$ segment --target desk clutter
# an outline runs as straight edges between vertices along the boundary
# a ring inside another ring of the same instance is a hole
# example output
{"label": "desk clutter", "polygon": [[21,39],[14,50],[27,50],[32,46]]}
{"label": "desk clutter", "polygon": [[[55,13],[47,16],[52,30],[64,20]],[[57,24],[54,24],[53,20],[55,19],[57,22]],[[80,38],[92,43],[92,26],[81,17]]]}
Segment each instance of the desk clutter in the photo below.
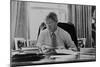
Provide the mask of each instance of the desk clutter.
{"label": "desk clutter", "polygon": [[[20,50],[12,51],[12,56],[11,54],[12,60],[12,62],[23,62],[34,61],[38,61],[44,58],[45,56],[46,55],[42,53],[40,49],[36,47],[32,48],[33,47],[28,47],[26,48],[27,47],[23,48]],[[58,51],[57,49],[55,54],[53,54],[53,56],[56,55],[76,55],[76,52],[70,51],[72,50],[68,50],[62,49],[63,50],[58,49]]]}
{"label": "desk clutter", "polygon": [[39,54],[32,53],[28,54],[17,54],[13,56],[12,57],[12,62],[23,62],[34,61],[38,61],[43,58],[44,58],[43,54]]}
{"label": "desk clutter", "polygon": [[42,55],[40,51],[37,47],[33,48],[29,47],[25,47],[25,48],[20,49],[22,50],[17,50],[13,51],[11,56],[12,58],[12,60],[10,61],[15,62],[20,62],[33,61],[38,61],[44,57],[43,54]]}
{"label": "desk clutter", "polygon": [[[52,55],[48,55],[41,53],[41,51],[37,48],[31,48],[27,47],[29,48],[22,48],[22,50],[20,50],[12,51],[11,59],[12,65],[12,66],[16,67],[15,66],[31,65],[38,64],[49,63],[53,63],[68,62],[77,62],[81,61],[79,62],[83,61],[81,62],[86,61],[95,61],[96,59],[96,57],[93,51],[95,51],[95,49],[91,48],[82,48],[81,47],[80,52],[76,52],[69,50],[64,50],[66,49],[58,50],[60,49],[56,50],[56,53]],[[94,55],[91,55],[92,54]]]}

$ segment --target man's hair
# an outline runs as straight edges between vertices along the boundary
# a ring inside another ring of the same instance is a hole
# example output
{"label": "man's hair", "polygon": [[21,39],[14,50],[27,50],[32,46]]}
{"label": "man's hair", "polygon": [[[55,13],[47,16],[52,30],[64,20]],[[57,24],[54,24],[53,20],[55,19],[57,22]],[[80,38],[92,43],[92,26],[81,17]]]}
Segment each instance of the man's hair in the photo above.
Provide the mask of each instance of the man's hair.
{"label": "man's hair", "polygon": [[58,22],[58,19],[56,13],[52,12],[51,12],[47,15],[46,19],[51,19],[56,22]]}

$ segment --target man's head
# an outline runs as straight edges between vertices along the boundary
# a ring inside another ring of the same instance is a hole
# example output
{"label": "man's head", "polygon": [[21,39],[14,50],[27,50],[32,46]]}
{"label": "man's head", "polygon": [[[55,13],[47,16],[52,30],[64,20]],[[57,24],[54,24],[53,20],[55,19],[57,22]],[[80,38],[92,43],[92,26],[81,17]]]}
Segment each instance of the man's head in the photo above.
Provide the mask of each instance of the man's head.
{"label": "man's head", "polygon": [[57,16],[54,12],[50,12],[46,18],[46,24],[49,31],[54,32],[57,28],[57,24],[58,20]]}

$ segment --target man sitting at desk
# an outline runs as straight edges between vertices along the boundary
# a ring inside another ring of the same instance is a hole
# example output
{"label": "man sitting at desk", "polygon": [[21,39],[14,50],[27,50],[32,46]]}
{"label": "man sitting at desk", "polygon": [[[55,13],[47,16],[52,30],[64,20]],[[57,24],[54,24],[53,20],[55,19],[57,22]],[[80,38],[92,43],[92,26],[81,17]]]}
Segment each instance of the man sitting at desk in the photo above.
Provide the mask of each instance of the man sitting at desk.
{"label": "man sitting at desk", "polygon": [[77,49],[74,43],[71,38],[71,37],[68,32],[64,31],[64,30],[57,26],[58,19],[56,14],[54,12],[50,12],[46,18],[46,23],[47,29],[44,30],[40,32],[40,34],[37,42],[37,46],[38,46],[43,49],[45,48],[50,49],[66,49],[65,46],[66,45],[70,48],[68,49],[76,50],[77,50]]}

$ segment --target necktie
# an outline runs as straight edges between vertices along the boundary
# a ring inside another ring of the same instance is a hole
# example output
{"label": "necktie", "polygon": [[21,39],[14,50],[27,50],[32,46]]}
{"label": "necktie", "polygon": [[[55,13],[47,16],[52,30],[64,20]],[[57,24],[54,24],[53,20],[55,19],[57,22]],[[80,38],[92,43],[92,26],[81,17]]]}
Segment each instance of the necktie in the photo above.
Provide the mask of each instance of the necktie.
{"label": "necktie", "polygon": [[55,48],[56,48],[57,44],[56,40],[56,36],[54,32],[51,34],[51,35],[52,47]]}

